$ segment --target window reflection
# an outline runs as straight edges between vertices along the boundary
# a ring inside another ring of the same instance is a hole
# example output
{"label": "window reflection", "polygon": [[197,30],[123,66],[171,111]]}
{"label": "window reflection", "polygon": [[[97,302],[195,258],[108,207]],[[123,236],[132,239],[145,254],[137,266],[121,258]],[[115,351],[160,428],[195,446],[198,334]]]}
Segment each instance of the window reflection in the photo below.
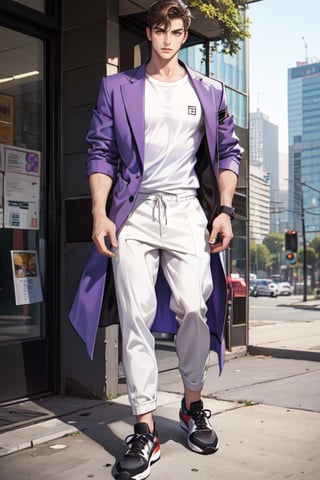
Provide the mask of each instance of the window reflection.
{"label": "window reflection", "polygon": [[[33,276],[26,276],[24,287],[27,291],[20,290],[26,297],[25,303],[17,302],[16,296],[17,292],[12,260],[11,251],[19,251],[26,252],[35,251],[40,260],[43,256],[41,247],[44,237],[44,204],[43,200],[44,184],[43,133],[43,78],[44,48],[41,40],[0,26],[0,151],[2,156],[0,164],[0,196],[2,209],[0,209],[0,341],[19,340],[43,336],[42,318],[43,302],[35,301],[30,297],[28,289],[34,280]],[[35,199],[29,199],[29,184],[37,194]],[[21,2],[35,5],[40,2]],[[39,273],[45,267],[41,263]]]}

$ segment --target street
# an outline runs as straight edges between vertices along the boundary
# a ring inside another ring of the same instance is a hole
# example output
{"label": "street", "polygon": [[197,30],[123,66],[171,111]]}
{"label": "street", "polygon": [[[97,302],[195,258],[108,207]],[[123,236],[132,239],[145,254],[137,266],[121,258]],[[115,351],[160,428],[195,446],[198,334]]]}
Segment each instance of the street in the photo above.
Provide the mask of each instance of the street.
{"label": "street", "polygon": [[250,325],[253,326],[257,324],[257,322],[292,321],[296,321],[300,322],[320,320],[320,311],[288,308],[288,305],[299,302],[302,302],[302,295],[296,295],[294,296],[278,296],[277,298],[265,297],[249,297],[249,317]]}

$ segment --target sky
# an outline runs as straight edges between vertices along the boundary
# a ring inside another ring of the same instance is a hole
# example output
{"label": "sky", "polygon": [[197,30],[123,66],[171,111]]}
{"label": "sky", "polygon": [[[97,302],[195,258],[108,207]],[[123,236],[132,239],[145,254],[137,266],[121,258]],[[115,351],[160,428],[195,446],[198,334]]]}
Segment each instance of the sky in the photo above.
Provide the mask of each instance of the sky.
{"label": "sky", "polygon": [[[249,5],[248,16],[251,22],[250,29],[251,37],[249,41],[249,76],[250,112],[256,112],[258,108],[263,113],[269,116],[269,121],[279,126],[279,152],[288,152],[287,107],[287,78],[288,68],[295,67],[297,61],[304,61],[306,56],[310,59],[320,61],[320,0],[263,0]],[[307,44],[307,53],[305,48]]]}

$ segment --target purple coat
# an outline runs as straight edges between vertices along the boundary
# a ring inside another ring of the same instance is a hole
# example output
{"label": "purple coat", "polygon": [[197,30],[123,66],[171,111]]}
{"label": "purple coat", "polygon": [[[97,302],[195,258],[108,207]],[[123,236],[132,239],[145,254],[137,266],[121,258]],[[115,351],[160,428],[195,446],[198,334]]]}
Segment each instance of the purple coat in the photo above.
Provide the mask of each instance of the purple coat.
{"label": "purple coat", "polygon": [[[118,232],[134,206],[142,179],[144,159],[144,114],[145,64],[138,68],[103,78],[101,82],[96,109],[94,110],[87,138],[89,144],[88,175],[98,172],[113,177],[114,183],[108,216],[114,221]],[[238,174],[242,151],[234,131],[233,117],[228,115],[224,85],[216,80],[210,79],[183,64],[187,70],[189,77],[202,105],[205,123],[205,136],[197,155],[197,171],[200,182],[199,199],[208,218],[209,229],[219,203],[219,194],[217,184],[217,175],[220,169],[231,170]],[[101,315],[105,324],[116,323],[114,289],[109,287],[112,283],[112,268],[108,268],[108,257],[99,254],[94,246],[83,272],[70,313],[70,321],[86,345],[89,356],[93,358],[95,341]],[[224,361],[224,325],[227,300],[225,274],[220,254],[211,254],[211,266],[214,283],[214,290],[208,301],[208,324],[211,334],[211,348],[217,352],[221,371]],[[159,307],[151,330],[174,334],[177,330],[177,323],[174,315],[169,308],[170,290],[160,269],[156,288]],[[113,295],[110,300],[110,291]]]}

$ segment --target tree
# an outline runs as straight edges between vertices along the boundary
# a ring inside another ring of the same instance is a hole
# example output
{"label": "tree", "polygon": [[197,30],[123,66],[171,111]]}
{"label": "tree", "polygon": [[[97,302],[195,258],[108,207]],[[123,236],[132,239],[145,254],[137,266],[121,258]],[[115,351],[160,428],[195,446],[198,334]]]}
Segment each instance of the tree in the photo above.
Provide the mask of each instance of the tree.
{"label": "tree", "polygon": [[316,252],[318,256],[319,259],[320,257],[320,237],[314,237],[312,241],[311,242],[310,240],[309,247],[314,249]]}
{"label": "tree", "polygon": [[[317,254],[315,250],[313,248],[307,247],[306,251],[307,259],[307,265],[311,266],[315,266],[316,264],[317,258]],[[297,258],[299,263],[303,264],[303,260],[304,252],[303,248],[298,251]]]}
{"label": "tree", "polygon": [[282,261],[282,252],[284,248],[285,239],[283,234],[279,233],[270,233],[264,238],[263,243],[268,249],[270,253],[272,265],[273,273],[279,273]]}
{"label": "tree", "polygon": [[221,41],[221,52],[225,54],[234,55],[241,49],[241,41],[250,37],[249,28],[250,22],[249,18],[244,15],[244,11],[247,6],[247,0],[190,0],[187,2],[189,6],[197,9],[207,17],[218,22],[220,29],[220,33],[216,43],[213,46],[213,50],[217,50],[217,49]]}
{"label": "tree", "polygon": [[284,249],[284,245],[285,241],[284,239],[284,235],[280,233],[271,233],[267,235],[266,236],[263,241],[263,244],[267,246],[268,249],[271,254],[276,254]]}
{"label": "tree", "polygon": [[257,244],[254,242],[250,242],[250,257],[251,273],[257,273],[262,270],[265,271],[270,269],[272,263],[270,253],[266,245],[261,244]]}
{"label": "tree", "polygon": [[314,249],[317,255],[317,267],[315,271],[315,279],[316,285],[320,286],[320,237],[316,237],[309,243],[309,247]]}

